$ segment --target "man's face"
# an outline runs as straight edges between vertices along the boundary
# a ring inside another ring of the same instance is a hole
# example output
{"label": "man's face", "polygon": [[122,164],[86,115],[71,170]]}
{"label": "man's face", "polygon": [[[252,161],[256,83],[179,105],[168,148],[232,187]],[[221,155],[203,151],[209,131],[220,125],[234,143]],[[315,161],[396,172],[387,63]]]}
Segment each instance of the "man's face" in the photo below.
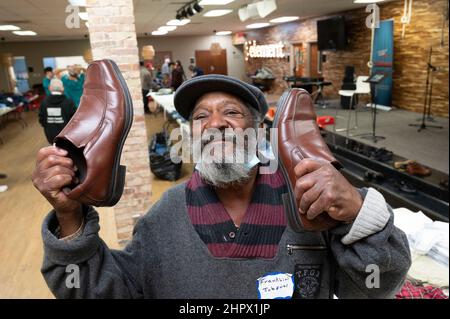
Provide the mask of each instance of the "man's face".
{"label": "man's face", "polygon": [[51,71],[47,71],[46,73],[46,77],[49,79],[53,78],[53,72]]}
{"label": "man's face", "polygon": [[[192,132],[194,137],[202,137],[201,143],[202,159],[199,164],[200,168],[200,172],[206,180],[217,186],[223,186],[227,183],[243,181],[249,178],[250,169],[246,162],[236,160],[245,158],[248,163],[251,153],[249,144],[255,147],[255,142],[244,141],[244,144],[240,143],[236,143],[236,138],[226,138],[229,130],[244,132],[247,129],[253,129],[254,125],[252,115],[246,105],[238,98],[232,95],[221,92],[214,92],[203,95],[197,102],[192,113]],[[213,132],[220,132],[219,138]],[[205,159],[208,158],[213,158],[212,162]]]}

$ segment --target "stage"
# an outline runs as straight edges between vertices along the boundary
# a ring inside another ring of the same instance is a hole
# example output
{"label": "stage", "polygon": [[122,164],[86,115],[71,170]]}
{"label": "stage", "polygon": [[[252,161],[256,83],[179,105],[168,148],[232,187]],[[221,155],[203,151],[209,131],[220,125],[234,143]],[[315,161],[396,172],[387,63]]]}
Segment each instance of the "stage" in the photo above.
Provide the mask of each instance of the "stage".
{"label": "stage", "polygon": [[[376,134],[387,138],[376,143],[369,140],[360,138],[354,135],[371,133],[372,125],[372,119],[370,109],[366,107],[362,108],[358,113],[358,129],[350,131],[351,138],[376,147],[384,147],[398,155],[406,158],[415,160],[425,165],[447,174],[449,173],[449,118],[434,117],[435,122],[429,124],[443,126],[443,129],[429,128],[418,133],[418,127],[410,127],[409,123],[421,124],[422,114],[394,108],[390,112],[382,111],[378,111],[377,117]],[[318,116],[323,115],[328,115],[335,116],[335,110],[334,106],[339,104],[339,100],[327,101],[329,104],[326,108],[316,107],[316,112]],[[339,108],[336,129],[345,128],[347,127],[348,110],[344,110]],[[340,135],[346,136],[346,132],[336,132]],[[333,126],[328,126],[327,130],[333,131]],[[352,113],[352,127],[354,117]]]}

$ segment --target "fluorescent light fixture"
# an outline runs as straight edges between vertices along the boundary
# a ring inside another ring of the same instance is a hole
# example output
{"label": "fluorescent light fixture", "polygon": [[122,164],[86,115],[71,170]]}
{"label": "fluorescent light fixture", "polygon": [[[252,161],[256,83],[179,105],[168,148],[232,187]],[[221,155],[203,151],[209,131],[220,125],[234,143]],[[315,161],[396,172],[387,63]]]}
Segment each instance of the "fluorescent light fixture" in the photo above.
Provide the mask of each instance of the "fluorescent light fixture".
{"label": "fluorescent light fixture", "polygon": [[284,16],[286,17],[281,17],[270,20],[271,23],[283,23],[297,20],[300,18],[297,16]]}
{"label": "fluorescent light fixture", "polygon": [[79,12],[78,14],[80,18],[80,19],[84,20],[88,20],[88,13],[86,12]]}
{"label": "fluorescent light fixture", "polygon": [[182,26],[187,24],[192,20],[188,19],[185,19],[181,20],[173,19],[175,20],[171,20],[166,23],[169,26]]}
{"label": "fluorescent light fixture", "polygon": [[369,4],[373,3],[382,2],[386,0],[354,0],[354,3],[358,3]]}
{"label": "fluorescent light fixture", "polygon": [[232,33],[231,31],[219,31],[215,33],[215,34],[219,36],[224,35],[228,35]]}
{"label": "fluorescent light fixture", "polygon": [[206,17],[217,17],[225,15],[230,13],[234,10],[228,9],[221,9],[217,10],[211,10],[207,12],[202,16]]}
{"label": "fluorescent light fixture", "polygon": [[20,27],[18,27],[14,25],[0,25],[0,31],[13,31],[20,30]]}
{"label": "fluorescent light fixture", "polygon": [[36,32],[28,30],[25,30],[21,31],[12,31],[12,33],[20,36],[36,36],[37,34]]}
{"label": "fluorescent light fixture", "polygon": [[203,6],[208,5],[225,5],[230,3],[234,1],[235,0],[201,0],[199,3],[199,5]]}
{"label": "fluorescent light fixture", "polygon": [[168,33],[168,31],[158,30],[159,31],[154,31],[150,34],[154,35],[158,35],[156,36],[163,35],[164,35]]}
{"label": "fluorescent light fixture", "polygon": [[256,4],[259,16],[262,18],[263,18],[267,16],[276,10],[277,8],[276,0],[265,0],[261,1],[256,3]]}
{"label": "fluorescent light fixture", "polygon": [[167,32],[173,31],[177,29],[177,26],[162,26],[158,28],[158,31],[169,31]]}
{"label": "fluorescent light fixture", "polygon": [[248,25],[245,27],[249,29],[254,29],[266,27],[270,25],[270,23],[256,23]]}
{"label": "fluorescent light fixture", "polygon": [[69,0],[69,2],[72,6],[85,7],[87,6],[86,0]]}

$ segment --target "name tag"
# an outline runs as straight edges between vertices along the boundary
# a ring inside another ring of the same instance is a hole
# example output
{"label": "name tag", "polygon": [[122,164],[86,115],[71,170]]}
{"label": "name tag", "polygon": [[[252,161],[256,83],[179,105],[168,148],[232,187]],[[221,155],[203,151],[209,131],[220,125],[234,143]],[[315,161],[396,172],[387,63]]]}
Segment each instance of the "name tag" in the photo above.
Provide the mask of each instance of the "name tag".
{"label": "name tag", "polygon": [[294,291],[294,279],[292,274],[286,273],[269,273],[257,279],[257,283],[258,295],[259,299],[291,299]]}

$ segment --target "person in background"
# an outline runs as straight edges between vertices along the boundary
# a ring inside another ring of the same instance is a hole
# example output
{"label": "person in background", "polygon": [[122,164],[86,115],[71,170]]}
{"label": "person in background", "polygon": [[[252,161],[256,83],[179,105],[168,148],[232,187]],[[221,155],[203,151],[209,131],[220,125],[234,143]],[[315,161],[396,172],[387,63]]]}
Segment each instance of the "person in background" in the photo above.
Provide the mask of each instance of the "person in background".
{"label": "person in background", "polygon": [[185,76],[183,68],[180,61],[178,59],[174,65],[173,64],[171,83],[171,88],[172,86],[175,92],[181,84],[184,82],[185,78]]}
{"label": "person in background", "polygon": [[150,91],[152,87],[152,83],[153,79],[152,80],[152,75],[149,71],[144,65],[144,61],[140,61],[140,74],[142,90],[144,109],[145,113],[150,113],[148,98],[147,96]]}
{"label": "person in background", "polygon": [[161,70],[162,82],[164,86],[165,87],[169,87],[171,82],[170,81],[171,72],[170,67],[170,63],[172,63],[170,59],[171,58],[166,58],[163,65],[162,64]]}
{"label": "person in background", "polygon": [[[64,86],[64,93],[68,98],[72,99],[76,107],[78,108],[83,91],[83,87],[85,79],[85,75],[86,69],[76,65],[72,65],[65,69],[58,69],[54,72],[58,78],[60,78]],[[68,74],[60,75],[64,71],[68,71]]]}
{"label": "person in background", "polygon": [[51,80],[49,88],[51,95],[46,97],[41,104],[39,115],[39,121],[43,128],[48,142],[52,145],[54,139],[67,124],[76,111],[75,105],[72,99],[70,99],[64,95],[64,87],[63,82],[59,79],[56,78]]}
{"label": "person in background", "polygon": [[51,80],[54,76],[52,67],[46,67],[44,70],[45,77],[44,77],[42,82],[45,92],[46,96],[50,96],[51,94],[49,90],[49,85]]}
{"label": "person in background", "polygon": [[191,78],[193,78],[199,76],[204,75],[204,73],[203,69],[202,69],[197,66],[193,64],[192,63],[189,67],[189,69],[192,73]]}

